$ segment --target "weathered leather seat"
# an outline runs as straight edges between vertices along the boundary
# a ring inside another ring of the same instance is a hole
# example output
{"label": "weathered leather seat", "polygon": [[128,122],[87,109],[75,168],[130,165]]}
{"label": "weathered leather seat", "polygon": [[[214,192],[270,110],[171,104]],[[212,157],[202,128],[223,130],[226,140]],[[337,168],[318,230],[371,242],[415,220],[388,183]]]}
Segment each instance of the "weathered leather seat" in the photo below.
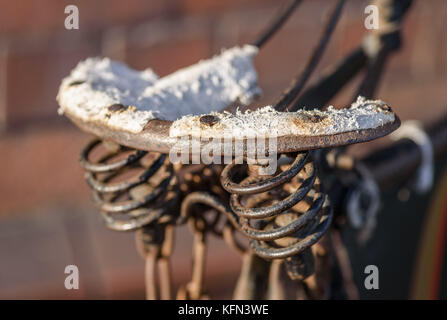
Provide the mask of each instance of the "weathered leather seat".
{"label": "weathered leather seat", "polygon": [[240,141],[247,150],[246,143],[249,138],[276,138],[276,152],[280,153],[343,145],[370,140],[387,134],[399,126],[399,119],[383,101],[370,101],[360,98],[348,109],[335,109],[330,107],[325,111],[318,110],[290,112],[279,112],[268,106],[254,111],[229,113],[220,111],[232,103],[248,104],[260,94],[256,73],[252,61],[257,52],[257,47],[247,45],[227,50],[216,56],[162,78],[149,69],[140,72],[133,70],[122,64],[105,59],[89,59],[80,63],[62,83],[58,95],[61,113],[67,116],[82,129],[103,139],[112,140],[120,144],[138,149],[168,153],[172,148],[183,149],[188,141],[183,137],[191,137],[203,144],[217,143],[226,145]]}

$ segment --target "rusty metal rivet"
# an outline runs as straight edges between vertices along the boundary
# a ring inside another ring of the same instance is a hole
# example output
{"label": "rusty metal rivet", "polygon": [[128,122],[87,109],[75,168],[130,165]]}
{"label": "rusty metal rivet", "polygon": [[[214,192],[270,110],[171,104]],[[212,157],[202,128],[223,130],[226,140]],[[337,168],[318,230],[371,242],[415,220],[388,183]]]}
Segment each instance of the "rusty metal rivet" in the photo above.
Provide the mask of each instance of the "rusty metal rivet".
{"label": "rusty metal rivet", "polygon": [[109,111],[114,112],[123,111],[127,109],[127,107],[121,104],[114,104],[108,107],[108,109]]}
{"label": "rusty metal rivet", "polygon": [[218,117],[211,115],[205,115],[200,117],[200,123],[203,124],[210,126],[212,126],[216,124],[220,119]]}
{"label": "rusty metal rivet", "polygon": [[321,115],[315,114],[305,114],[304,116],[303,114],[302,120],[306,122],[318,123],[325,119],[327,117]]}
{"label": "rusty metal rivet", "polygon": [[75,86],[85,83],[85,81],[81,80],[76,80],[78,81],[74,81],[68,84],[70,85],[67,86]]}
{"label": "rusty metal rivet", "polygon": [[379,111],[391,111],[391,107],[385,104],[384,104],[382,105],[381,105],[378,107]]}

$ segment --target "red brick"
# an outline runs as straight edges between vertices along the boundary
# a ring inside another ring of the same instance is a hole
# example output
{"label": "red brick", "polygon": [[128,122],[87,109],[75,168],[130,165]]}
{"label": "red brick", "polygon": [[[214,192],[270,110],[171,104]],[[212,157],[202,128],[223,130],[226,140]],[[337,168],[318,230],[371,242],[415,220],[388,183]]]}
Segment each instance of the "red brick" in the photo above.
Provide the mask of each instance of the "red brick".
{"label": "red brick", "polygon": [[143,69],[149,67],[153,69],[158,75],[163,76],[171,73],[180,68],[188,66],[197,62],[202,59],[210,58],[210,45],[200,39],[195,40],[190,40],[180,41],[173,43],[168,43],[160,44],[149,47],[130,48],[127,53],[127,57],[129,65],[137,69]]}
{"label": "red brick", "polygon": [[280,2],[276,0],[228,0],[224,1],[218,0],[179,0],[179,9],[187,15],[196,14],[213,14],[220,13],[228,11],[235,11],[243,9],[249,9],[258,8],[264,5],[271,5],[280,6],[288,2]]}
{"label": "red brick", "polygon": [[155,72],[161,76],[171,73],[182,67],[186,67],[203,59],[209,58],[211,54],[211,40],[210,19],[192,19],[191,18],[173,21],[169,20],[155,20],[139,27],[129,30],[126,55],[126,62],[132,67],[137,69],[152,68]]}
{"label": "red brick", "polygon": [[22,121],[31,119],[42,115],[47,112],[47,105],[43,104],[42,94],[45,89],[45,74],[51,70],[46,70],[48,56],[44,53],[36,53],[34,54],[10,54],[8,58],[7,75],[8,82],[7,103],[7,116],[8,126],[13,126]]}
{"label": "red brick", "polygon": [[354,18],[347,15],[343,17],[341,22],[342,34],[339,47],[338,57],[342,57],[361,45],[364,37],[366,35],[366,31],[363,25],[363,21],[361,18],[357,19],[352,19]]}
{"label": "red brick", "polygon": [[7,101],[7,57],[8,51],[7,46],[0,42],[0,132],[6,128],[6,123]]}
{"label": "red brick", "polygon": [[128,0],[124,2],[120,0],[98,0],[94,1],[86,0],[50,0],[34,1],[18,0],[14,1],[4,0],[0,0],[0,21],[2,21],[0,28],[0,34],[8,35],[17,34],[43,34],[53,32],[58,32],[64,30],[64,21],[66,17],[64,10],[66,6],[72,4],[78,6],[79,12],[79,23],[80,29],[108,27],[121,24],[130,24],[143,21],[152,17],[162,15],[174,13],[176,9],[175,2],[159,0],[150,1],[138,0]]}
{"label": "red brick", "polygon": [[61,41],[57,38],[30,44],[25,41],[17,42],[9,48],[7,60],[7,104],[6,119],[7,127],[11,128],[34,121],[56,117],[57,104],[55,99],[57,94],[61,79],[69,74],[70,70],[81,60],[92,55],[98,55],[100,51],[100,38],[93,39],[92,35],[79,40],[79,34],[73,37],[71,31],[66,31],[66,38]]}
{"label": "red brick", "polygon": [[43,207],[60,203],[68,203],[75,204],[79,202],[89,202],[90,198],[88,188],[83,179],[83,172],[78,163],[78,158],[81,148],[88,140],[88,136],[60,117],[62,126],[54,128],[48,128],[43,124],[39,127],[16,134],[5,134],[0,139],[0,166],[4,168],[0,185],[0,214],[29,210],[30,208]]}

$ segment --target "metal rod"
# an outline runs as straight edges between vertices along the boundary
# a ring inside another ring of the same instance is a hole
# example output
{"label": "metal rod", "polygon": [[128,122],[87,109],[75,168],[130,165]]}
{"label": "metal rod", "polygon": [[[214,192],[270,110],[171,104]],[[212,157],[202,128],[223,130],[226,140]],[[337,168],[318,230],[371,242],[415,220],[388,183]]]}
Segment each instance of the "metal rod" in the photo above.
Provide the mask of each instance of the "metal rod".
{"label": "metal rod", "polygon": [[[304,87],[307,81],[318,64],[326,48],[330,38],[340,17],[345,0],[339,0],[332,12],[328,22],[317,46],[314,50],[303,72],[292,80],[291,86],[286,90],[275,104],[275,108],[279,111],[284,111],[293,101]],[[294,105],[293,109],[297,108]]]}
{"label": "metal rod", "polygon": [[364,68],[368,60],[368,59],[362,47],[358,47],[351,52],[351,53],[335,66],[331,67],[327,74],[323,75],[319,80],[304,91],[296,101],[295,105],[298,109],[307,106],[314,108],[322,108],[327,105],[330,100],[350,81]]}
{"label": "metal rod", "polygon": [[266,29],[261,34],[256,41],[252,44],[260,49],[267,41],[271,39],[273,35],[277,32],[288,19],[296,8],[303,0],[293,0],[284,11],[279,14]]}
{"label": "metal rod", "polygon": [[157,295],[156,276],[156,267],[158,251],[154,245],[153,251],[147,253],[145,260],[145,277],[146,299],[149,300],[154,300],[158,299]]}
{"label": "metal rod", "polygon": [[[420,164],[422,158],[419,147],[415,143],[408,139],[403,139],[394,143],[363,158],[362,161],[372,173],[378,183],[382,187],[392,186],[408,179],[413,174]],[[433,146],[435,159],[442,159],[447,153],[447,117],[444,117],[443,119],[431,126],[426,130],[429,136]]]}

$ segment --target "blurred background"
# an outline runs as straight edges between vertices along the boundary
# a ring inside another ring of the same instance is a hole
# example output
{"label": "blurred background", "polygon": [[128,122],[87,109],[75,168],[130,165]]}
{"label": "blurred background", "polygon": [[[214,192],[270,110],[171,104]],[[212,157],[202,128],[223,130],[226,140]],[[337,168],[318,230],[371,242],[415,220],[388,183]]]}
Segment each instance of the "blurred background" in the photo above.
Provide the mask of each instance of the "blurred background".
{"label": "blurred background", "polygon": [[[286,1],[268,0],[125,0],[70,1],[62,0],[0,0],[0,299],[89,298],[112,299],[144,298],[143,262],[136,253],[133,234],[112,232],[105,228],[98,213],[92,205],[90,192],[83,178],[83,172],[78,163],[79,152],[90,137],[57,113],[56,96],[60,82],[79,61],[91,56],[106,56],[126,63],[134,69],[151,68],[161,76],[209,57],[222,49],[252,41]],[[443,0],[416,0],[403,25],[403,49],[392,57],[376,96],[389,103],[402,120],[417,119],[428,125],[447,113],[447,2]],[[304,66],[317,40],[334,1],[313,0],[303,2],[283,28],[261,51],[256,61],[261,87],[264,92],[261,102],[270,104]],[[369,1],[351,0],[347,4],[324,57],[311,81],[361,43],[364,33],[364,9]],[[208,256],[207,285],[215,298],[228,298],[236,281],[241,258],[223,243],[212,240]],[[191,237],[187,229],[181,229],[177,236],[173,272],[176,285],[186,282],[190,276]],[[391,289],[373,294],[361,293],[362,298],[409,298],[410,280],[415,265],[411,262],[403,272],[407,277],[403,285],[389,285]],[[64,289],[65,265],[76,264],[80,272],[80,290]],[[69,3],[79,7],[79,30],[66,30],[64,9]],[[358,84],[356,80],[331,102],[337,106],[349,104]],[[426,206],[421,206],[417,219],[407,221],[417,233],[422,229]],[[403,252],[408,261],[415,261],[416,243]],[[385,268],[385,276],[398,276],[399,270]],[[393,210],[404,214],[408,208],[397,204]],[[353,251],[353,260],[361,261],[361,251]],[[399,233],[389,240],[399,247]],[[396,255],[391,251],[383,252],[376,248],[375,254]],[[358,150],[371,149],[375,144],[369,143]],[[439,280],[445,284],[447,280],[445,273]],[[376,145],[387,143],[382,138]]]}

